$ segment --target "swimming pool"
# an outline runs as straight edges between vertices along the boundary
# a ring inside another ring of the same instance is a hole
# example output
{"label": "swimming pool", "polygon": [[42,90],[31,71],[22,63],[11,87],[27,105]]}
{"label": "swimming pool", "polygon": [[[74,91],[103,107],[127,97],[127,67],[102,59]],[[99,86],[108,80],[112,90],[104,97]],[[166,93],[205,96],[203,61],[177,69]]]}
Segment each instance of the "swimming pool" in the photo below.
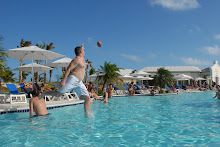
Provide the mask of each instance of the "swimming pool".
{"label": "swimming pool", "polygon": [[83,105],[78,105],[59,108],[49,110],[52,115],[30,119],[28,118],[30,113],[13,113],[0,115],[0,145],[11,146],[88,146],[86,145],[93,146],[220,146],[220,101],[212,98],[215,94],[214,92],[204,92],[200,93],[182,93],[178,95],[164,96],[157,96],[153,97],[149,96],[119,97],[110,99],[108,104],[104,104],[97,101],[91,106],[89,119],[84,117],[84,112]]}

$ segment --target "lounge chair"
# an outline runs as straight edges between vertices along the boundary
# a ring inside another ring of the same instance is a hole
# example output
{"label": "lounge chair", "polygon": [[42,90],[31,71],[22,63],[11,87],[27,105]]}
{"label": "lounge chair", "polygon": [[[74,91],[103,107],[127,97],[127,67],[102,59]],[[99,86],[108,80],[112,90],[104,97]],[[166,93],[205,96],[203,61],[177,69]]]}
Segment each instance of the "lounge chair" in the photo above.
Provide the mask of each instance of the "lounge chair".
{"label": "lounge chair", "polygon": [[114,86],[114,90],[121,90],[119,88],[115,87]]}
{"label": "lounge chair", "polygon": [[[11,94],[6,94],[4,98],[4,103],[7,103],[8,102],[12,104],[15,103],[27,103],[26,95],[23,93],[19,93],[15,85],[13,84],[6,84],[7,87],[10,93]],[[9,98],[9,102],[8,100]]]}
{"label": "lounge chair", "polygon": [[41,90],[41,89],[39,85],[37,84],[39,83],[34,83],[36,87],[40,92]]}

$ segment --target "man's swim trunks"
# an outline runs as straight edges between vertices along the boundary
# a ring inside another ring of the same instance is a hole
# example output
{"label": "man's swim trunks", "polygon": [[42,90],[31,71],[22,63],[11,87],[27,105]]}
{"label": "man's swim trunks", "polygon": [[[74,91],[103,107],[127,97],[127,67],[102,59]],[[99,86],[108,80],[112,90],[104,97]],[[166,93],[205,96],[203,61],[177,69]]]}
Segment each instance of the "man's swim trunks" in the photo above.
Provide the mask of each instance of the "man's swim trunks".
{"label": "man's swim trunks", "polygon": [[70,91],[74,90],[78,96],[79,98],[82,95],[89,96],[88,92],[85,86],[82,82],[83,81],[81,81],[73,75],[70,75],[67,79],[64,87],[58,90],[58,92],[63,93],[70,93]]}

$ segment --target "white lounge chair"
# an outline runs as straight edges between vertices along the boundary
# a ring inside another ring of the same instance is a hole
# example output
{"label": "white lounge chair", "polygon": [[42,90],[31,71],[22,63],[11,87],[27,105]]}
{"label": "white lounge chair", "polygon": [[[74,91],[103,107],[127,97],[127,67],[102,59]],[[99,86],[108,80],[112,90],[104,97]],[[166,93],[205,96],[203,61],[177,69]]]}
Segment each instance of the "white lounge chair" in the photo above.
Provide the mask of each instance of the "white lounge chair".
{"label": "white lounge chair", "polygon": [[4,103],[12,103],[10,104],[19,103],[27,103],[26,95],[22,93],[22,94],[18,92],[18,91],[15,85],[13,84],[6,84],[7,87],[10,93],[11,94],[5,94],[0,97],[4,96],[3,97],[4,99]]}

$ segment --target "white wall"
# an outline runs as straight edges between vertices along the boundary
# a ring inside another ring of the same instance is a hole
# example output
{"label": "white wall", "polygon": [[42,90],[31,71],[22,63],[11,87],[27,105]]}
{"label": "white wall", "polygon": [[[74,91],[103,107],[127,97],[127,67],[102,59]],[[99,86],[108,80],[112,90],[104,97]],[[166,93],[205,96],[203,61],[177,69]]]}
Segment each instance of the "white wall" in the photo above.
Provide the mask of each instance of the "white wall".
{"label": "white wall", "polygon": [[217,85],[219,85],[220,83],[219,79],[220,81],[219,77],[220,79],[220,68],[218,64],[218,61],[215,61],[214,65],[211,67],[211,73],[212,81],[216,82]]}

